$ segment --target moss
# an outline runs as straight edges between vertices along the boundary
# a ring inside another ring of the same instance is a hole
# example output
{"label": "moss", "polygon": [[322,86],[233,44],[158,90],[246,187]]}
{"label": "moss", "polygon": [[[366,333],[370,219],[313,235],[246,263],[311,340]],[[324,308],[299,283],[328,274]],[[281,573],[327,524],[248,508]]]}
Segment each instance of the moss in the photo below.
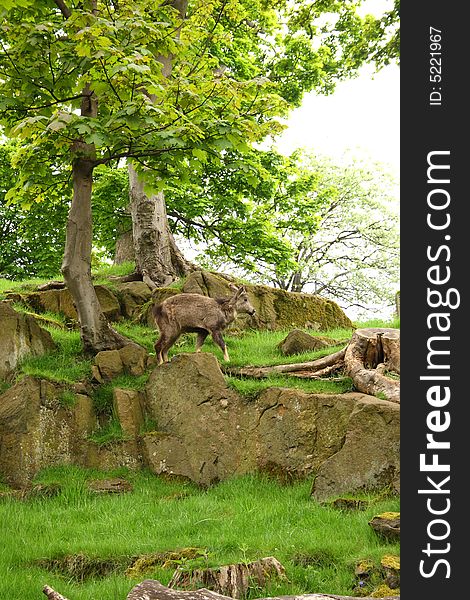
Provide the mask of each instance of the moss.
{"label": "moss", "polygon": [[383,519],[392,520],[400,518],[400,512],[385,512],[378,515],[374,516],[374,518],[379,518]]}
{"label": "moss", "polygon": [[102,578],[122,570],[129,565],[133,558],[127,556],[114,558],[110,557],[106,558],[92,557],[80,553],[53,558],[36,560],[33,564],[49,571],[55,572],[65,576],[76,582],[82,582],[88,579]]}
{"label": "moss", "polygon": [[161,567],[165,569],[174,568],[189,560],[207,557],[207,549],[190,547],[176,551],[172,551],[148,554],[149,555],[143,555],[136,559],[126,571],[126,575],[131,578],[138,578],[157,567]]}
{"label": "moss", "polygon": [[388,585],[384,584],[382,584],[374,590],[370,595],[373,598],[384,598],[390,596],[396,596],[400,594],[400,590],[398,589],[391,589]]}
{"label": "moss", "polygon": [[400,557],[396,555],[385,555],[381,560],[381,565],[385,568],[392,569],[396,571],[400,571]]}
{"label": "moss", "polygon": [[322,330],[332,329],[338,327],[353,327],[352,323],[339,306],[334,302],[313,295],[288,293],[282,290],[276,290],[273,303],[274,310],[277,317],[276,328],[289,328],[293,326],[304,326],[306,322],[318,323]]}

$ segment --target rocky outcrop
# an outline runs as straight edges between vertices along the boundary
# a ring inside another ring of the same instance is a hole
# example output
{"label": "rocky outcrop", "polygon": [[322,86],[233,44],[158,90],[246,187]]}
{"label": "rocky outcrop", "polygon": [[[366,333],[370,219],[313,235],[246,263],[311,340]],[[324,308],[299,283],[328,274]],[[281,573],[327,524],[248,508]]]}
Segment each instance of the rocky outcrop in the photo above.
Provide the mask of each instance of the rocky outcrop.
{"label": "rocky outcrop", "polygon": [[25,486],[42,467],[63,464],[85,464],[87,452],[85,437],[92,432],[97,424],[90,397],[76,393],[74,407],[60,405],[63,389],[48,382],[30,377],[26,377],[0,396],[0,472],[7,483],[15,487]]}
{"label": "rocky outcrop", "polygon": [[7,302],[0,302],[0,379],[7,379],[14,371],[19,361],[28,355],[41,355],[56,348],[50,333],[39,326],[34,318],[15,311]]}
{"label": "rocky outcrop", "polygon": [[152,372],[146,390],[147,410],[152,420],[158,424],[160,430],[144,436],[143,443],[146,460],[154,472],[182,475],[204,485],[234,475],[257,471],[291,474],[298,477],[315,476],[313,496],[319,501],[340,493],[390,486],[398,490],[399,458],[399,408],[396,404],[355,393],[336,395],[305,393],[296,389],[271,388],[264,391],[253,401],[240,396],[227,386],[216,359],[210,354],[180,354]]}
{"label": "rocky outcrop", "polygon": [[315,499],[323,500],[340,494],[385,487],[398,490],[399,464],[399,405],[358,393],[336,394],[306,393],[296,389],[270,388],[263,391],[255,399],[243,397],[228,386],[215,357],[209,353],[179,354],[170,361],[154,369],[143,392],[114,388],[113,415],[119,421],[122,432],[118,439],[99,444],[91,435],[103,421],[95,413],[91,397],[85,389],[75,394],[72,406],[69,391],[57,384],[26,377],[0,396],[0,475],[13,486],[26,485],[41,468],[65,463],[105,469],[148,467],[155,473],[186,477],[199,484],[206,485],[238,475],[260,471],[288,480],[307,477],[315,478],[312,492]]}
{"label": "rocky outcrop", "polygon": [[124,373],[137,377],[144,374],[147,365],[148,353],[144,348],[134,343],[131,343],[118,350],[112,350],[102,351],[96,354],[92,368],[92,372],[95,380],[101,383],[112,379]]}
{"label": "rocky outcrop", "polygon": [[[235,329],[255,328],[273,330],[279,329],[308,328],[315,330],[322,330],[339,327],[353,328],[352,323],[339,306],[334,302],[312,294],[288,292],[267,286],[246,284],[250,300],[256,310],[256,316],[240,315],[231,327]],[[212,297],[223,297],[232,295],[229,285],[233,282],[232,278],[204,271],[195,271],[188,276],[180,290],[173,288],[157,288],[152,292],[145,283],[138,281],[116,284],[111,287],[100,285],[94,287],[102,309],[108,320],[115,321],[122,318],[139,319],[151,326],[155,325],[151,312],[151,305],[162,301],[171,296],[182,292],[203,294]],[[6,294],[8,299],[23,303],[36,312],[47,312],[60,313],[73,320],[77,320],[77,314],[70,292],[66,289],[48,289],[43,291],[27,292],[11,292]]]}
{"label": "rocky outcrop", "polygon": [[318,500],[323,500],[329,497],[351,491],[370,488],[377,489],[388,487],[396,493],[400,491],[400,463],[399,459],[400,431],[399,404],[361,394],[362,398],[356,404],[350,416],[341,448],[321,464],[312,488],[312,495]]}
{"label": "rocky outcrop", "polygon": [[[45,312],[59,313],[70,319],[77,320],[77,312],[74,305],[72,297],[68,289],[53,289],[49,290],[24,293],[8,293],[7,298],[14,301],[21,302],[28,306],[33,310],[40,313]],[[121,316],[121,308],[118,300],[108,287],[100,285],[96,285],[95,289],[101,308],[108,320],[113,321],[118,320]]]}
{"label": "rocky outcrop", "polygon": [[[324,330],[339,327],[353,327],[352,323],[339,306],[334,302],[311,294],[290,292],[262,285],[246,285],[247,290],[250,301],[256,310],[256,317],[252,317],[240,315],[233,327],[244,328],[256,328],[272,330],[281,329],[290,329],[296,327],[309,327],[315,329]],[[232,280],[221,275],[203,271],[196,271],[188,276],[181,291],[189,293],[199,293],[213,297],[231,296],[231,292],[229,286]]]}

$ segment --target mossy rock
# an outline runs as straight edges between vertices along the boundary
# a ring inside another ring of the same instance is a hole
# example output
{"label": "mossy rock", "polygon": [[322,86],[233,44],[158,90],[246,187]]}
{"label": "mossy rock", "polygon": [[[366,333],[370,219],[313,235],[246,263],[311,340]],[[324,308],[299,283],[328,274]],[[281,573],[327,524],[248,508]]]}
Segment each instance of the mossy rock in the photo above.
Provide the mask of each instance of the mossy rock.
{"label": "mossy rock", "polygon": [[370,597],[375,598],[385,598],[399,594],[399,589],[393,589],[389,587],[389,586],[385,584],[382,584],[376,588],[370,595]]}
{"label": "mossy rock", "polygon": [[207,556],[207,549],[203,548],[189,547],[180,550],[154,553],[139,556],[129,567],[125,573],[128,578],[139,578],[157,567],[160,567],[165,569],[174,568],[189,560],[193,560]]}

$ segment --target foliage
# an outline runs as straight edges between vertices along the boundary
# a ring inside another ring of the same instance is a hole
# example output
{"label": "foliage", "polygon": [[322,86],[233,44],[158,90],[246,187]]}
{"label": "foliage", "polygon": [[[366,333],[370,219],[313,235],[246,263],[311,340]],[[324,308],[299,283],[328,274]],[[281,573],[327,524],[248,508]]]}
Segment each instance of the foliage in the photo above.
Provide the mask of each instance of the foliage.
{"label": "foliage", "polygon": [[[145,472],[113,471],[108,473],[68,466],[51,468],[38,475],[36,482],[44,484],[60,484],[61,491],[56,497],[22,501],[3,499],[0,503],[0,535],[4,542],[0,551],[0,597],[11,597],[11,590],[24,600],[38,599],[45,581],[66,596],[78,600],[90,600],[94,598],[123,598],[144,577],[130,578],[124,574],[126,558],[189,547],[208,548],[200,566],[215,566],[253,560],[273,555],[286,567],[287,580],[269,588],[254,591],[254,597],[285,595],[327,590],[333,594],[350,595],[354,582],[355,563],[366,558],[379,565],[383,554],[399,554],[399,544],[382,541],[366,523],[377,513],[399,510],[399,499],[364,496],[369,503],[365,511],[343,512],[317,503],[310,498],[311,481],[302,481],[286,486],[262,476],[239,477],[203,490],[188,482],[166,480]],[[120,568],[101,577],[83,578],[79,584],[71,580],[70,574],[47,571],[37,563],[80,554],[90,559],[121,562]],[[120,495],[93,495],[87,487],[88,480],[106,477],[124,476],[133,486],[133,492]],[[174,565],[168,568],[156,567],[145,575],[167,584],[174,571]]]}
{"label": "foliage", "polygon": [[34,202],[22,206],[7,201],[6,196],[12,185],[18,178],[18,170],[12,166],[12,156],[15,151],[15,146],[11,144],[0,145],[0,238],[2,242],[0,249],[0,275],[12,279],[35,276],[42,277],[52,276],[59,272],[65,239],[65,223],[68,207],[66,197],[46,196],[41,203]]}
{"label": "foliage", "polygon": [[[289,107],[298,105],[304,92],[314,89],[328,94],[338,79],[352,76],[363,62],[374,61],[378,67],[399,56],[396,41],[399,5],[380,19],[357,16],[357,2],[329,0],[320,3],[229,0],[209,2],[189,1],[186,19],[182,23],[171,2],[157,6],[149,0],[112,2],[90,0],[82,3],[25,1],[3,3],[0,59],[2,99],[0,103],[1,120],[8,135],[21,138],[13,164],[17,175],[6,180],[16,184],[6,193],[6,200],[30,207],[29,236],[35,236],[27,252],[28,269],[7,259],[3,270],[10,275],[50,274],[58,269],[71,188],[71,166],[86,144],[95,168],[93,204],[95,245],[112,256],[117,235],[130,227],[127,205],[127,173],[115,167],[121,157],[132,159],[153,187],[167,185],[170,211],[175,226],[198,239],[216,237],[231,260],[253,266],[256,261],[277,262],[281,271],[292,267],[289,244],[279,238],[256,200],[268,192],[262,187],[269,171],[266,154],[258,158],[251,148],[252,143],[277,134],[283,127],[277,118],[285,116]],[[81,115],[78,107],[88,102],[97,102],[97,117]],[[162,72],[162,65],[171,57],[172,73]],[[228,176],[234,187],[222,193]],[[25,240],[16,226],[13,238]],[[220,176],[219,190],[215,189],[213,177]],[[13,205],[7,209],[18,215],[19,208]],[[188,195],[199,200],[192,205],[187,200]],[[56,236],[47,242],[37,236]],[[34,262],[30,259],[34,248],[37,252]]]}
{"label": "foliage", "polygon": [[[259,236],[257,246],[251,246],[249,234],[239,243],[246,254],[233,256],[230,245],[224,238],[224,219],[219,219],[214,227],[210,225],[204,230],[205,239],[211,242],[202,261],[208,267],[234,270],[252,280],[271,284],[290,291],[311,291],[332,299],[347,307],[354,305],[365,307],[386,303],[392,305],[398,281],[399,258],[398,243],[398,215],[393,211],[392,181],[381,165],[366,168],[355,161],[343,166],[335,164],[329,159],[297,151],[287,158],[271,151],[256,154],[260,184],[255,188],[240,188],[236,173],[223,173],[223,187],[218,184],[219,174],[210,173],[204,183],[205,191],[203,195],[199,190],[196,200],[209,201],[212,194],[222,202],[227,198],[228,207],[232,208],[231,193],[235,196],[240,206],[254,206],[271,232],[271,236],[284,251],[274,255],[269,241]],[[193,216],[191,228],[204,227],[203,219]],[[190,204],[191,200],[190,190],[185,200]],[[243,232],[243,218],[237,226]],[[249,164],[255,170],[255,160]],[[232,240],[238,244],[236,235]]]}

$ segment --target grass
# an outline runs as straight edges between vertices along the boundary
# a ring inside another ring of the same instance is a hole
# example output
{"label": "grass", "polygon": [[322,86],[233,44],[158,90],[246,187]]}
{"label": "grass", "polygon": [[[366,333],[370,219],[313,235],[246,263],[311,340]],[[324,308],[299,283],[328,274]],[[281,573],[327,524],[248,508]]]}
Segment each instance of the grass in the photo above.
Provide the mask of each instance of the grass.
{"label": "grass", "polygon": [[119,441],[124,441],[132,439],[131,437],[125,435],[118,419],[114,417],[109,420],[108,423],[99,428],[90,435],[88,437],[89,440],[100,446],[104,446]]}
{"label": "grass", "polygon": [[32,291],[36,290],[37,286],[46,283],[52,279],[57,280],[63,280],[62,276],[56,276],[58,277],[46,278],[32,278],[27,280],[21,281],[15,281],[3,278],[0,278],[0,300],[4,297],[5,293],[10,291],[15,292],[24,291],[22,292]]}
{"label": "grass", "polygon": [[[399,554],[398,544],[385,542],[372,531],[367,521],[380,512],[399,510],[397,498],[366,496],[370,504],[364,511],[344,512],[318,504],[309,496],[311,481],[301,481],[287,487],[261,476],[246,476],[232,479],[205,490],[187,482],[162,479],[148,473],[119,471],[104,473],[72,467],[47,469],[36,478],[39,483],[60,485],[61,491],[56,497],[20,501],[3,499],[0,503],[0,536],[3,541],[0,551],[0,598],[31,600],[38,598],[45,582],[73,600],[123,600],[133,585],[146,578],[155,578],[167,584],[175,568],[155,567],[148,572],[132,579],[125,576],[124,567],[133,556],[192,547],[201,549],[200,558],[192,562],[195,567],[216,566],[274,556],[286,567],[288,580],[251,593],[252,597],[320,592],[350,596],[354,583],[354,566],[359,560],[370,559],[377,565],[384,554]],[[79,583],[69,575],[38,566],[38,560],[52,560],[81,553],[89,561],[108,561],[121,567],[106,576],[85,578]],[[134,491],[123,495],[95,496],[87,489],[87,479],[123,474],[133,485]]]}
{"label": "grass", "polygon": [[24,374],[63,383],[74,383],[90,377],[91,373],[91,361],[82,355],[82,345],[79,332],[59,329],[53,326],[45,326],[44,328],[48,330],[57,346],[56,350],[41,356],[31,357],[25,358],[20,365],[19,371]]}
{"label": "grass", "polygon": [[260,380],[241,377],[226,377],[228,384],[240,394],[250,397],[254,397],[259,394],[262,390],[273,387],[293,388],[301,390],[308,393],[333,393],[335,394],[353,391],[353,386],[352,381],[348,376],[339,381],[325,379],[315,380],[301,379],[285,376],[276,376],[274,375]]}

